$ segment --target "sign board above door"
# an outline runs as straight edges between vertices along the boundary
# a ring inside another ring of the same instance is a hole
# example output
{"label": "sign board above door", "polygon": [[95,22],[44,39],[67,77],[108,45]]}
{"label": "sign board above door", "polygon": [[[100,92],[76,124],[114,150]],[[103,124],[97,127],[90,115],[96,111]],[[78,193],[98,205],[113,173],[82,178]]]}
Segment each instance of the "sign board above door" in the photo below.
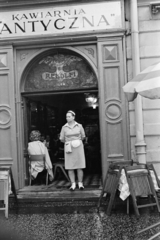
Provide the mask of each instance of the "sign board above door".
{"label": "sign board above door", "polygon": [[4,11],[0,13],[1,16],[0,21],[0,39],[17,37],[21,37],[42,35],[46,35],[50,34],[54,35],[61,34],[80,32],[94,31],[116,29],[120,29],[123,27],[122,20],[122,10],[121,1],[113,1],[111,2],[105,2],[91,3],[71,5],[65,6],[60,5],[59,7],[45,7],[32,9],[16,10],[14,12],[12,8],[10,11]]}
{"label": "sign board above door", "polygon": [[85,89],[98,88],[98,83],[97,78],[94,72],[88,63],[83,59],[79,57],[73,55],[67,54],[63,54],[57,51],[57,54],[47,56],[34,64],[27,75],[24,87],[24,92],[51,91],[55,90]]}

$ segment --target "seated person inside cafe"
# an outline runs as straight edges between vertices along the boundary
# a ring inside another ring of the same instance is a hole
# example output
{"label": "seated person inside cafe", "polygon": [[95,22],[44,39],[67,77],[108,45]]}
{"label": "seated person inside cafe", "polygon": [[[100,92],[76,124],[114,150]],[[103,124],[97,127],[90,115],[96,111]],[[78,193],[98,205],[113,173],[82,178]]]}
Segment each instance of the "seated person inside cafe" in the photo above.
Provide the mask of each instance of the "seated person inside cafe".
{"label": "seated person inside cafe", "polygon": [[56,133],[53,138],[53,142],[52,147],[53,145],[53,154],[56,154],[59,149],[61,144],[60,139],[59,140],[60,134],[58,133]]}
{"label": "seated person inside cafe", "polygon": [[40,136],[40,141],[45,144],[46,140],[45,141],[45,137],[42,133]]}
{"label": "seated person inside cafe", "polygon": [[30,133],[30,141],[32,141],[28,143],[28,151],[29,155],[45,155],[45,166],[46,170],[44,170],[44,166],[43,166],[42,162],[35,161],[31,162],[31,170],[30,168],[32,179],[32,184],[40,184],[44,183],[45,177],[45,171],[48,171],[49,176],[49,180],[52,181],[53,179],[53,174],[52,165],[49,154],[47,148],[40,140],[41,134],[38,130],[35,130]]}
{"label": "seated person inside cafe", "polygon": [[42,134],[40,138],[40,141],[46,146],[49,151],[50,148],[50,136],[48,135],[46,135],[46,137]]}
{"label": "seated person inside cafe", "polygon": [[53,147],[52,146],[53,144],[51,140],[49,135],[46,135],[46,138],[45,135],[41,134],[40,141],[47,147],[48,151],[51,161],[52,161],[53,157],[53,148],[52,150]]}
{"label": "seated person inside cafe", "polygon": [[49,151],[50,147],[51,148],[50,144],[51,144],[50,136],[48,135],[46,135],[46,138],[45,145]]}

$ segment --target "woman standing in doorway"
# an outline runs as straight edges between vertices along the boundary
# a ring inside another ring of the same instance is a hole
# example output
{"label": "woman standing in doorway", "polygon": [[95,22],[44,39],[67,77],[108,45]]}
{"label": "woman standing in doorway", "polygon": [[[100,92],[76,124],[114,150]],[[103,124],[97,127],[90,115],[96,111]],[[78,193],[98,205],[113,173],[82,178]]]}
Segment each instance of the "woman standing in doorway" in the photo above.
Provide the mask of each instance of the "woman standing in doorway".
{"label": "woman standing in doorway", "polygon": [[76,187],[75,176],[75,170],[77,170],[78,184],[79,189],[84,189],[83,182],[83,170],[86,166],[85,159],[83,143],[82,141],[85,137],[85,133],[83,128],[81,124],[77,123],[75,120],[75,114],[73,111],[69,110],[66,115],[66,117],[67,123],[62,127],[60,135],[60,140],[65,144],[64,148],[65,156],[65,169],[67,169],[71,183],[71,185],[70,190],[74,191]]}

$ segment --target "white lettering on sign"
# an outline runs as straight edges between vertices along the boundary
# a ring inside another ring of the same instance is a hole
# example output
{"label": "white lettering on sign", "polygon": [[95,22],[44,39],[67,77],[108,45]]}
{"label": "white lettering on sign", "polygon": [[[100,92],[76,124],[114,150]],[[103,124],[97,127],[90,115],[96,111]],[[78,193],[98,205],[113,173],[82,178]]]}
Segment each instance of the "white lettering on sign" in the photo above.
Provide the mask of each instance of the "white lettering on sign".
{"label": "white lettering on sign", "polygon": [[65,79],[70,79],[77,78],[78,74],[78,71],[76,70],[72,70],[74,71],[67,72],[61,71],[61,72],[57,74],[58,73],[54,73],[44,72],[42,75],[43,80],[50,80],[48,81],[54,80],[63,81]]}
{"label": "white lettering on sign", "polygon": [[113,29],[118,28],[116,29],[122,28],[122,24],[121,3],[119,0],[114,2],[107,2],[79,4],[77,5],[55,7],[32,10],[24,10],[5,12],[0,12],[0,38],[16,37],[25,36],[39,35],[52,34],[59,34],[80,32],[89,31],[104,30]]}

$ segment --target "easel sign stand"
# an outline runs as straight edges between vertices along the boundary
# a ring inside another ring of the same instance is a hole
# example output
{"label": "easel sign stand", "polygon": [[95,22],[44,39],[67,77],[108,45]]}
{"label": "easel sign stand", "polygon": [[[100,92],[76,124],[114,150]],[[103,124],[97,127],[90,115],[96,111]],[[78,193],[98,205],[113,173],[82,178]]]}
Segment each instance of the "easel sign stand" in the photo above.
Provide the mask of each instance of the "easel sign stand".
{"label": "easel sign stand", "polygon": [[8,218],[8,210],[9,194],[9,173],[10,167],[4,166],[6,167],[0,167],[0,184],[2,181],[3,185],[3,190],[2,195],[3,193],[3,199],[2,199],[4,202],[4,207],[1,207],[0,210],[4,210],[5,212],[5,217]]}
{"label": "easel sign stand", "polygon": [[[141,230],[138,232],[136,233],[138,234],[142,233],[157,226],[160,225],[160,222],[157,223],[152,225],[142,230]],[[158,233],[154,235],[150,238],[147,240],[150,240],[155,239],[158,235],[159,237],[160,233],[159,231]]]}
{"label": "easel sign stand", "polygon": [[3,198],[0,200],[4,201],[4,207],[0,207],[0,210],[4,210],[5,212],[5,216],[8,220],[8,216],[9,200],[9,179],[11,182],[11,187],[15,197],[17,203],[17,197],[15,188],[12,174],[11,167],[9,166],[0,166],[0,183],[2,183],[1,185],[3,186],[3,190],[2,194]]}

